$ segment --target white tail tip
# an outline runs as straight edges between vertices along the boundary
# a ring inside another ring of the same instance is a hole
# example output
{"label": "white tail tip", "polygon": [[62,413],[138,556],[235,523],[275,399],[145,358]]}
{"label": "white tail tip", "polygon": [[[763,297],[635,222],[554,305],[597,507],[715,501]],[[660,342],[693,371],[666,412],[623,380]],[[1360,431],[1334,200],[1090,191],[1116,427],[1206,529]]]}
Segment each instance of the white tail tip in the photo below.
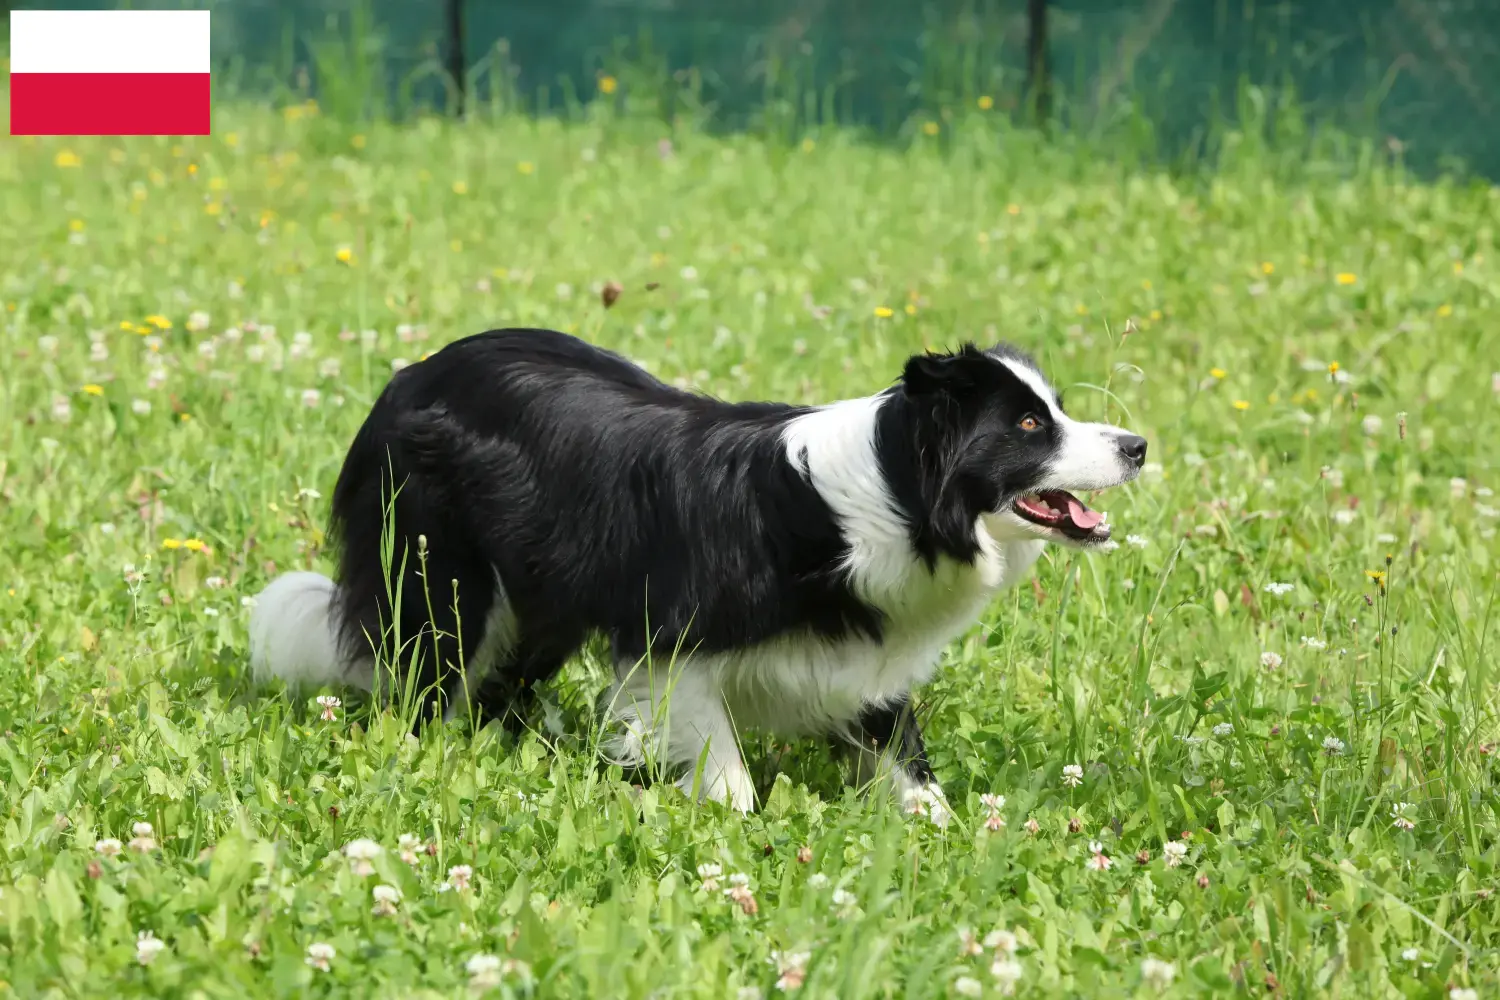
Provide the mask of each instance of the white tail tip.
{"label": "white tail tip", "polygon": [[369,664],[349,662],[341,651],[333,615],[337,586],[331,579],[313,572],[293,572],[278,577],[257,596],[249,624],[252,673],[258,683],[277,677],[292,685],[316,686],[326,684],[352,685],[367,689],[372,685]]}

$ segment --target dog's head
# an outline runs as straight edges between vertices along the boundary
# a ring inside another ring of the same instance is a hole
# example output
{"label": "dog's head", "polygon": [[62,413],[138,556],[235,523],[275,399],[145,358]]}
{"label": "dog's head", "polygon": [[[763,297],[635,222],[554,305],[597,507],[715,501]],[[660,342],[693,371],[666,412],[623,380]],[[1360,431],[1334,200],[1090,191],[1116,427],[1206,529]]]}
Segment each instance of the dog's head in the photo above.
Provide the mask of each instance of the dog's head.
{"label": "dog's head", "polygon": [[971,530],[977,517],[998,542],[1034,538],[1086,547],[1109,540],[1109,525],[1074,494],[1117,486],[1136,478],[1144,462],[1148,443],[1141,437],[1111,425],[1076,421],[1065,414],[1059,397],[1029,355],[1004,344],[984,351],[969,344],[953,354],[923,354],[908,360],[899,389],[920,414],[922,464],[928,471],[928,507],[953,530]]}

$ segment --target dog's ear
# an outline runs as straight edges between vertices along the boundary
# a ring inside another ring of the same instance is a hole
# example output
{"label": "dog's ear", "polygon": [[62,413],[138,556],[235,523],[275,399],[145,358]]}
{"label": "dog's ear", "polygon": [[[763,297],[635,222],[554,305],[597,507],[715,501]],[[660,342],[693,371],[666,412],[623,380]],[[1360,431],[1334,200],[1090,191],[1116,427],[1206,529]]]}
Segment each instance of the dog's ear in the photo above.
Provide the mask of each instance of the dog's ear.
{"label": "dog's ear", "polygon": [[937,392],[955,392],[973,388],[978,385],[984,360],[983,355],[969,343],[955,353],[927,353],[911,357],[906,364],[901,381],[906,392],[912,396]]}

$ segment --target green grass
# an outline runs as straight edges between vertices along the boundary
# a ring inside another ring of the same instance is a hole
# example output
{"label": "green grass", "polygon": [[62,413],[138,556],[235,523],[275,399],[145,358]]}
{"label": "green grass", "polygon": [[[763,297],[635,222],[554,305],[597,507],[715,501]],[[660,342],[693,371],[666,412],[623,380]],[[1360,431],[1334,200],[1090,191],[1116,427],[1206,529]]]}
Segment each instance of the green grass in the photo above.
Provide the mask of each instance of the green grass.
{"label": "green grass", "polygon": [[[788,148],[609,118],[351,129],[316,115],[222,106],[212,139],[4,141],[0,153],[0,282],[4,336],[0,615],[0,977],[14,996],[467,995],[476,953],[521,960],[494,995],[720,998],[778,993],[772,953],[810,952],[801,995],[848,998],[961,996],[969,976],[993,996],[992,954],[962,954],[958,927],[1015,932],[1021,995],[1150,996],[1142,959],[1174,963],[1173,995],[1446,996],[1450,986],[1497,989],[1495,619],[1500,422],[1496,189],[1412,180],[1368,162],[1291,164],[1245,138],[1210,173],[1184,180],[964,115],[901,149],[873,149],[828,132]],[[825,748],[746,734],[765,808],[745,819],[658,785],[640,793],[589,754],[604,664],[586,656],[550,688],[533,736],[430,726],[413,739],[403,720],[352,698],[325,722],[312,696],[254,689],[247,674],[244,603],[279,570],[329,566],[321,529],[343,449],[393,368],[462,335],[501,325],[552,325],[628,353],[662,375],[729,397],[824,401],[878,390],[920,348],[1005,337],[1034,351],[1067,392],[1070,411],[1146,432],[1157,464],[1136,484],[1101,498],[1124,545],[1105,555],[1055,551],[947,655],[923,698],[932,757],[957,815],[946,832],[851,788]],[[757,913],[699,885],[704,863],[747,876]],[[362,837],[384,846],[367,877],[340,851]],[[128,842],[149,821],[153,849],[100,856],[102,837]],[[984,793],[1004,794],[1002,831],[985,830]],[[372,914],[378,884],[400,890],[395,915]],[[136,960],[143,930],[166,944],[147,966]],[[468,889],[438,890],[456,865],[473,867]],[[408,864],[397,855],[402,833],[430,844]],[[314,942],[334,947],[326,972],[305,961]],[[625,290],[608,312],[594,289],[610,280]],[[1186,837],[1186,860],[1169,868],[1163,844]],[[1114,866],[1085,867],[1097,839]]]}

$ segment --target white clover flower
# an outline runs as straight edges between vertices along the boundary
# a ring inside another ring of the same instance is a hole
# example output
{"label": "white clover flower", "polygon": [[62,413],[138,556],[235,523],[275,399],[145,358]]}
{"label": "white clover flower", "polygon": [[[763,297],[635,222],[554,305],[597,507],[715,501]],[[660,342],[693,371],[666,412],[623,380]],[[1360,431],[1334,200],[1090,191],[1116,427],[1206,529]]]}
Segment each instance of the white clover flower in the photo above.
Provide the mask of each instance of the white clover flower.
{"label": "white clover flower", "polygon": [[1062,781],[1065,786],[1070,787],[1077,787],[1081,785],[1083,780],[1083,771],[1080,765],[1074,764],[1068,764],[1063,767],[1062,772]]}
{"label": "white clover flower", "polygon": [[963,997],[981,997],[983,990],[982,984],[977,980],[967,976],[962,976],[954,981],[953,988],[956,994]]}
{"label": "white clover flower", "polygon": [[375,841],[363,837],[350,842],[344,849],[344,853],[351,863],[350,868],[355,875],[363,877],[373,874],[374,870],[373,860],[383,854],[383,848]]}
{"label": "white clover flower", "polygon": [[1421,954],[1420,949],[1413,947],[1402,950],[1401,954],[1401,958],[1408,962],[1414,962],[1418,960]]}
{"label": "white clover flower", "polygon": [[165,943],[155,937],[153,932],[149,930],[143,930],[138,933],[136,945],[136,958],[138,963],[143,966],[150,965],[166,947]]}
{"label": "white clover flower", "polygon": [[302,405],[307,408],[316,408],[321,405],[322,397],[321,391],[313,387],[302,390],[300,397]]}
{"label": "white clover flower", "polygon": [[1343,754],[1345,750],[1345,743],[1341,740],[1332,736],[1328,736],[1322,742],[1322,747],[1326,755],[1331,756],[1338,756]]}
{"label": "white clover flower", "polygon": [[121,853],[123,846],[120,840],[113,838],[105,838],[97,841],[95,847],[96,852],[105,857],[116,857]]}
{"label": "white clover flower", "polygon": [[1140,549],[1146,548],[1149,544],[1149,540],[1142,536],[1135,534],[1128,534],[1125,540],[1128,545]]}
{"label": "white clover flower", "polygon": [[1276,596],[1283,596],[1295,589],[1295,584],[1284,582],[1269,582],[1263,588],[1263,590]]}
{"label": "white clover flower", "polygon": [[1211,731],[1213,736],[1222,737],[1230,735],[1235,731],[1232,723],[1224,722],[1214,726]]}
{"label": "white clover flower", "polygon": [[1180,841],[1167,841],[1163,847],[1163,858],[1167,867],[1172,868],[1180,866],[1186,858],[1188,851],[1187,845]]}
{"label": "white clover flower", "polygon": [[452,888],[459,891],[465,891],[470,888],[473,872],[472,866],[462,864],[451,867],[448,872],[448,881]]}
{"label": "white clover flower", "polygon": [[1141,962],[1141,972],[1143,983],[1149,987],[1159,992],[1169,988],[1176,976],[1176,965],[1172,963],[1148,956]]}
{"label": "white clover flower", "polygon": [[1014,933],[1006,929],[996,929],[987,934],[983,941],[984,946],[994,952],[998,956],[1009,957],[1014,955],[1018,948],[1018,939]]}
{"label": "white clover flower", "polygon": [[1303,647],[1314,650],[1323,650],[1327,648],[1327,642],[1321,639],[1303,635],[1300,641]]}
{"label": "white clover flower", "polygon": [[820,890],[827,887],[830,883],[828,876],[820,871],[809,876],[807,883],[809,889]]}
{"label": "white clover flower", "polygon": [[398,853],[401,860],[408,865],[416,865],[419,860],[418,852],[422,846],[422,841],[416,835],[405,833],[398,838]]}
{"label": "white clover flower", "polygon": [[306,953],[305,963],[310,966],[321,971],[326,972],[330,970],[331,962],[336,956],[336,949],[328,943],[316,942],[308,946]]}
{"label": "white clover flower", "polygon": [[1383,425],[1382,419],[1377,415],[1372,414],[1364,417],[1361,423],[1361,428],[1364,434],[1372,437],[1378,435]]}
{"label": "white clover flower", "polygon": [[1264,651],[1260,657],[1260,662],[1263,667],[1269,670],[1276,670],[1282,665],[1283,661],[1282,657],[1278,654],[1272,651]]}
{"label": "white clover flower", "polygon": [[991,966],[990,971],[998,991],[1003,996],[1013,995],[1023,975],[1021,964],[1012,958],[1003,958],[995,961]]}
{"label": "white clover flower", "polygon": [[1408,831],[1414,829],[1416,824],[1407,814],[1416,808],[1411,803],[1400,802],[1393,804],[1391,812],[1392,818],[1392,824],[1395,828]]}

